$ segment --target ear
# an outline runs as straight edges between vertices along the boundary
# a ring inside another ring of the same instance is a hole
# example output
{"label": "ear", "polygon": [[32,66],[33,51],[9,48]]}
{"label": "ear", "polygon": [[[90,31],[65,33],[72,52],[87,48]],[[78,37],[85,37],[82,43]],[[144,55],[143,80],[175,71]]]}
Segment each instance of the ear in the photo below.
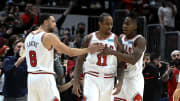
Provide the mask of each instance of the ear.
{"label": "ear", "polygon": [[48,20],[45,20],[44,23],[46,25],[48,25]]}

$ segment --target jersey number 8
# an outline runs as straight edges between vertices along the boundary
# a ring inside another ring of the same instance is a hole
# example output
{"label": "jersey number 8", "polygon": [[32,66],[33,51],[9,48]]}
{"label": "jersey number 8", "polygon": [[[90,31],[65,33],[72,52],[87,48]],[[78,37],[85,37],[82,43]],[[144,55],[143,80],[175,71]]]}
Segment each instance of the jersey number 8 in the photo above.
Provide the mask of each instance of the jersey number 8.
{"label": "jersey number 8", "polygon": [[35,51],[30,51],[29,54],[30,59],[30,63],[32,67],[36,67],[37,64],[36,53]]}

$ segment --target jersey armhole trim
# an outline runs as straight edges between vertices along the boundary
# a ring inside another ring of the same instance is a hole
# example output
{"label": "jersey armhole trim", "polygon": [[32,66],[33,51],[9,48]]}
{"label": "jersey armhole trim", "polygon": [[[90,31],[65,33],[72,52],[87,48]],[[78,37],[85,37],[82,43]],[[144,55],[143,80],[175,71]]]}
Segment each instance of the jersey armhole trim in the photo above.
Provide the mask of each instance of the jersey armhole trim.
{"label": "jersey armhole trim", "polygon": [[93,35],[93,33],[90,34],[90,39],[88,43],[88,48],[90,46]]}
{"label": "jersey armhole trim", "polygon": [[118,38],[114,33],[114,43],[117,50],[117,46],[119,46],[117,44]]}

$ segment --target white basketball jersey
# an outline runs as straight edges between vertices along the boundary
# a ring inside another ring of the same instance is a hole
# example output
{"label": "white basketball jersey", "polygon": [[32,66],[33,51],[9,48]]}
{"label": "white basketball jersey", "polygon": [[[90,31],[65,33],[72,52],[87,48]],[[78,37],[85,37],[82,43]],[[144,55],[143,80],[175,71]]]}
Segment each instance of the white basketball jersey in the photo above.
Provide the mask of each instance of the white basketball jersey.
{"label": "white basketball jersey", "polygon": [[44,46],[42,42],[43,34],[44,36],[45,32],[40,32],[37,34],[31,34],[34,32],[31,32],[26,38],[25,43],[26,57],[28,68],[28,72],[43,72],[54,73],[54,68],[53,70],[54,62],[54,49],[49,50],[46,48]]}
{"label": "white basketball jersey", "polygon": [[[125,77],[132,77],[138,74],[138,73],[142,73],[143,65],[143,60],[145,49],[144,52],[142,54],[140,58],[136,63],[137,64],[131,65],[133,64],[126,63],[126,66],[124,70],[125,72]],[[132,54],[133,52],[134,42],[135,42],[137,38],[142,37],[141,35],[137,35],[133,38],[128,40],[126,39],[126,35],[123,34],[120,36],[122,41],[123,47],[127,54]]]}
{"label": "white basketball jersey", "polygon": [[[97,52],[92,54],[90,53],[89,52],[86,58],[86,61],[84,63],[84,72],[93,71],[104,73],[116,73],[117,67],[117,57],[112,55],[103,56],[99,55],[99,52]],[[114,50],[117,50],[117,46],[115,42],[116,35],[113,33],[110,34],[108,38],[102,40],[98,39],[97,34],[96,36],[97,32],[93,32],[92,34],[91,32],[91,39],[89,44],[98,43],[102,44],[108,47],[109,47]]]}

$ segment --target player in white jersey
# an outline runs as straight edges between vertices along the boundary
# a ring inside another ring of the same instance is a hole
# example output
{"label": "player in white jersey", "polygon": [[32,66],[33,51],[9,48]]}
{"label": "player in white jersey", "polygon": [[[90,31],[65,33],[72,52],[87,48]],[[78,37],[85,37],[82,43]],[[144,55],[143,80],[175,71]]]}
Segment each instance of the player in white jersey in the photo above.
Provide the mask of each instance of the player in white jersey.
{"label": "player in white jersey", "polygon": [[[111,100],[111,96],[114,86],[114,78],[117,72],[117,57],[113,55],[100,55],[100,53],[98,52],[93,54],[89,53],[86,57],[85,55],[81,56],[78,57],[78,60],[75,67],[74,78],[75,79],[73,85],[73,91],[77,96],[81,96],[80,93],[82,93],[80,89],[80,84],[79,80],[80,78],[80,74],[83,67],[83,73],[85,74],[84,79],[83,95],[86,100],[87,101],[109,101]],[[94,32],[84,38],[82,45],[82,47],[88,47],[88,45],[90,45],[94,43],[97,43],[105,45],[105,47],[108,47],[115,51],[118,49],[118,42],[117,38],[115,34],[111,32],[113,23],[113,19],[112,18],[109,14],[105,13],[104,13],[100,15],[99,20],[99,31]],[[120,86],[115,86],[118,87]]]}
{"label": "player in white jersey", "polygon": [[122,43],[122,45],[124,52],[125,53],[121,52],[114,51],[106,47],[103,53],[105,55],[109,54],[117,56],[119,61],[121,61],[125,62],[124,73],[124,78],[122,84],[121,90],[119,94],[115,95],[113,95],[112,100],[113,101],[142,101],[144,85],[144,79],[142,73],[143,65],[142,67],[143,62],[143,58],[146,47],[146,42],[145,38],[140,35],[137,35],[137,18],[135,13],[130,13],[125,19],[123,23],[123,33],[125,34],[120,36]]}
{"label": "player in white jersey", "polygon": [[91,52],[93,53],[101,50],[105,46],[94,44],[87,48],[82,49],[72,48],[67,47],[67,46],[58,39],[53,33],[56,26],[55,18],[53,16],[47,15],[42,15],[40,18],[40,25],[39,29],[36,30],[31,32],[26,38],[25,42],[26,58],[28,66],[28,101],[60,101],[60,98],[59,93],[56,86],[54,75],[53,64],[54,66],[54,49],[58,50],[57,51],[57,52],[66,54],[70,56],[74,56],[86,54],[86,53]]}

